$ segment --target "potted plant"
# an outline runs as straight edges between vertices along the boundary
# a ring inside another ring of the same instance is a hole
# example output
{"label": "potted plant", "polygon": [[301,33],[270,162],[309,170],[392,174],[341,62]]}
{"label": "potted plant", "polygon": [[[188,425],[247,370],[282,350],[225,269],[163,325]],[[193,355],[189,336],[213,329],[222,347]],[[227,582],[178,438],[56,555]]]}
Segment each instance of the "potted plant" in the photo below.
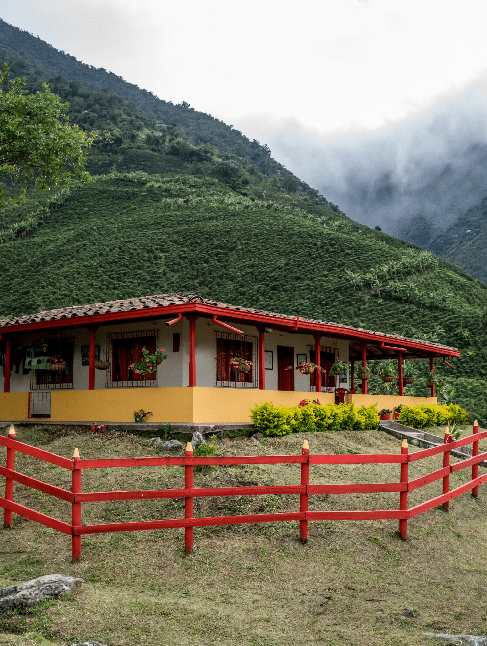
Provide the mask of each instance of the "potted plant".
{"label": "potted plant", "polygon": [[134,411],[134,419],[136,423],[141,423],[145,421],[145,417],[152,415],[152,412],[146,412],[142,409],[138,409],[140,410]]}
{"label": "potted plant", "polygon": [[163,354],[165,350],[161,349],[157,350],[152,354],[144,347],[142,348],[143,360],[130,364],[129,367],[135,374],[145,375],[155,373],[157,370],[157,365],[167,358],[167,355]]}
{"label": "potted plant", "polygon": [[367,366],[359,365],[358,370],[357,368],[358,378],[362,380],[366,380],[370,378],[372,374]]}
{"label": "potted plant", "polygon": [[396,407],[395,406],[394,413],[394,419],[399,420],[400,418],[400,414],[402,406],[402,404],[401,404]]}
{"label": "potted plant", "polygon": [[251,367],[255,364],[249,360],[238,357],[232,357],[230,360],[230,365],[238,372],[248,373],[251,371]]}
{"label": "potted plant", "polygon": [[59,372],[64,371],[66,367],[66,363],[64,358],[58,355],[53,355],[55,356],[51,356],[50,369],[52,371],[57,371]]}
{"label": "potted plant", "polygon": [[335,362],[337,363],[332,364],[329,374],[332,376],[344,374],[348,368],[348,363],[339,361]]}
{"label": "potted plant", "polygon": [[392,411],[389,409],[384,408],[379,411],[380,419],[383,420],[391,420],[391,415]]}
{"label": "potted plant", "polygon": [[[303,374],[313,374],[318,367],[315,363],[309,362],[311,363],[300,362],[296,367],[296,369],[300,371]],[[321,371],[324,372],[324,368],[320,368]]]}
{"label": "potted plant", "polygon": [[99,370],[107,370],[110,366],[110,362],[108,361],[103,361],[99,360],[94,362],[94,367]]}
{"label": "potted plant", "polygon": [[390,383],[394,381],[394,373],[393,368],[389,360],[386,360],[380,370],[380,376],[383,382]]}
{"label": "potted plant", "polygon": [[406,384],[413,384],[415,381],[415,376],[413,372],[410,368],[408,368],[408,367],[404,369],[403,374],[403,383]]}

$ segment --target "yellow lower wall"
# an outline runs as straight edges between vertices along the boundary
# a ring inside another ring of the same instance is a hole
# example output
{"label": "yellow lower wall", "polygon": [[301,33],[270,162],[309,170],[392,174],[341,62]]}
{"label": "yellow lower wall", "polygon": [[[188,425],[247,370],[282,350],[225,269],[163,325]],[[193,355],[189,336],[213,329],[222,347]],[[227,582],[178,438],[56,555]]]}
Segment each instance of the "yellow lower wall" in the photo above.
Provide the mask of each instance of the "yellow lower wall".
{"label": "yellow lower wall", "polygon": [[[116,422],[127,423],[134,422],[134,411],[142,409],[154,413],[145,420],[152,423],[184,423],[224,424],[250,423],[250,409],[265,402],[271,402],[275,405],[296,406],[303,399],[314,400],[316,393],[294,391],[290,392],[252,389],[189,387],[164,387],[91,390],[51,390],[51,422]],[[357,407],[376,404],[379,411],[383,408],[391,409],[400,404],[413,405],[437,403],[437,398],[408,397],[354,394],[347,396],[348,403],[354,403]],[[28,392],[0,393],[0,421],[28,420]],[[334,402],[334,394],[322,393],[318,397],[322,405]]]}
{"label": "yellow lower wall", "polygon": [[[193,422],[198,423],[250,423],[250,409],[256,405],[271,401],[274,405],[295,406],[304,398],[311,401],[316,398],[316,393],[291,391],[275,391],[252,389],[218,388],[205,388],[195,387],[194,392],[194,405]],[[321,404],[333,403],[335,395],[322,393],[319,397]]]}
{"label": "yellow lower wall", "polygon": [[350,394],[346,396],[347,403],[353,403],[357,408],[363,405],[367,407],[377,403],[378,412],[382,409],[387,409],[391,410],[400,404],[408,406],[415,406],[423,404],[430,405],[437,404],[437,397],[420,397],[392,395],[377,395],[359,394]]}
{"label": "yellow lower wall", "polygon": [[12,393],[0,393],[0,419],[4,421],[13,420],[28,420],[28,408],[29,394],[26,392],[14,392]]}
{"label": "yellow lower wall", "polygon": [[75,390],[65,391],[51,391],[51,421],[89,421],[98,423],[105,422],[134,422],[134,411],[142,409],[154,413],[144,419],[148,422],[192,423],[193,393],[191,388],[167,387],[169,388],[137,388],[96,390],[86,391]]}

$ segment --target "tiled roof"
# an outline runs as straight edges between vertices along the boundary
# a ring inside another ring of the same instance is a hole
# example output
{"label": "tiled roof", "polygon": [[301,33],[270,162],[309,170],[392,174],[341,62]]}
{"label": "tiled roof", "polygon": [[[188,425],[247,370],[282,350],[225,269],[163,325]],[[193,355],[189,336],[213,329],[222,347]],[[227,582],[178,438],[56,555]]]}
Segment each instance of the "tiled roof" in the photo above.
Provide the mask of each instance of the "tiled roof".
{"label": "tiled roof", "polygon": [[[67,319],[105,315],[154,308],[183,305],[197,303],[249,314],[262,315],[289,321],[296,321],[298,317],[253,308],[238,306],[202,298],[194,293],[173,293],[105,302],[79,306],[67,307],[44,311],[34,314],[0,320],[0,328]],[[442,351],[449,350],[459,352],[456,348],[433,342],[407,338],[399,335],[371,331],[340,324],[300,317],[298,322],[335,327],[342,334],[349,332],[352,337],[357,332],[365,333],[372,338],[392,340],[399,342],[413,341],[429,348],[435,347]]]}

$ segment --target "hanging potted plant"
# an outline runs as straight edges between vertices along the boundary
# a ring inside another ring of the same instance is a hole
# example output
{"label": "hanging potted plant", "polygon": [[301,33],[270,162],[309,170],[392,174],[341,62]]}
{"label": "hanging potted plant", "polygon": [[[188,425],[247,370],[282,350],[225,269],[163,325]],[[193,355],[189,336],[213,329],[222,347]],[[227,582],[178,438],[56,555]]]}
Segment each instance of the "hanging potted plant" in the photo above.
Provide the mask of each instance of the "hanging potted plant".
{"label": "hanging potted plant", "polygon": [[230,360],[230,364],[237,372],[244,373],[250,373],[252,366],[254,365],[252,361],[238,357],[232,357]]}
{"label": "hanging potted plant", "polygon": [[107,370],[110,366],[110,362],[108,361],[103,361],[99,360],[94,362],[94,367],[99,370]]}
{"label": "hanging potted plant", "polygon": [[[313,374],[318,367],[315,363],[309,362],[311,363],[300,362],[296,367],[296,369],[300,371],[303,374]],[[324,372],[324,368],[320,368],[321,372]]]}
{"label": "hanging potted plant", "polygon": [[405,368],[403,372],[403,383],[407,385],[413,384],[415,381],[415,376],[413,372],[410,368]]}
{"label": "hanging potted plant", "polygon": [[380,376],[383,382],[388,383],[390,383],[394,381],[394,373],[393,368],[390,362],[390,360],[386,360],[380,370]]}
{"label": "hanging potted plant", "polygon": [[167,355],[163,354],[165,349],[160,349],[151,354],[144,345],[142,349],[143,360],[129,364],[129,369],[133,371],[134,373],[143,375],[152,374],[157,372],[157,367],[163,360],[167,359]]}
{"label": "hanging potted plant", "polygon": [[53,355],[55,356],[51,356],[50,369],[51,371],[55,371],[60,372],[65,370],[66,368],[66,364],[65,359],[58,355]]}
{"label": "hanging potted plant", "polygon": [[360,365],[357,370],[358,378],[362,380],[366,380],[370,378],[372,374],[367,366]]}
{"label": "hanging potted plant", "polygon": [[348,363],[339,361],[338,361],[331,365],[329,374],[332,376],[344,374],[348,368]]}

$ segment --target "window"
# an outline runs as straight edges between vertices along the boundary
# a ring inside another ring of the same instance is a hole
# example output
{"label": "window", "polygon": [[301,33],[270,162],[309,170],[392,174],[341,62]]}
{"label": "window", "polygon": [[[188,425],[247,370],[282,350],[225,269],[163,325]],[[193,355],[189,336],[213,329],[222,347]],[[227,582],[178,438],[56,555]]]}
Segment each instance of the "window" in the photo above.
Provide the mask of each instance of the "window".
{"label": "window", "polygon": [[156,385],[157,377],[156,373],[145,375],[136,374],[128,367],[133,363],[143,359],[142,348],[145,346],[150,353],[155,352],[157,339],[155,330],[150,332],[124,333],[120,333],[109,335],[109,347],[111,344],[111,371],[108,371],[107,378],[107,386],[112,387],[148,387]]}
{"label": "window", "polygon": [[[257,388],[257,377],[258,373],[257,364],[257,360],[253,349],[257,347],[256,339],[252,337],[221,332],[217,332],[217,356],[216,379],[218,386],[246,387]],[[230,365],[230,361],[233,357],[237,357],[251,361],[254,365],[250,368],[249,372],[240,372]]]}
{"label": "window", "polygon": [[61,371],[54,371],[49,369],[33,370],[30,371],[31,377],[30,390],[37,390],[68,389],[73,389],[73,351],[74,343],[73,339],[64,339],[55,343],[53,341],[46,352],[50,354],[57,355],[65,360],[66,368]]}

